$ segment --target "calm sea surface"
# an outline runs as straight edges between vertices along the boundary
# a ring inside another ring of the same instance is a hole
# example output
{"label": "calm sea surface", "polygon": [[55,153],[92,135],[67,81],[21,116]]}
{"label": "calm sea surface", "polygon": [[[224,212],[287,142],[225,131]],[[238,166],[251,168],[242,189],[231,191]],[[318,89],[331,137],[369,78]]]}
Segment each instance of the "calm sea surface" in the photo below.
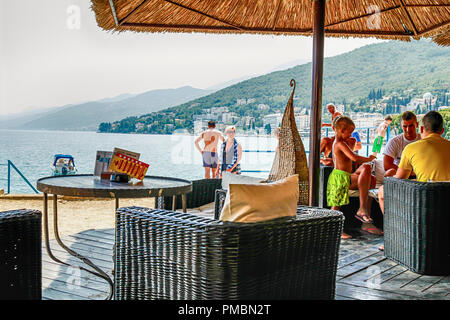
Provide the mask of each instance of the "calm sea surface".
{"label": "calm sea surface", "polygon": [[[79,173],[92,174],[94,169],[96,150],[111,151],[116,147],[137,152],[141,154],[140,160],[150,164],[147,174],[191,179],[202,178],[203,172],[201,156],[194,146],[195,137],[187,135],[154,135],[132,134],[112,134],[89,132],[0,130],[0,189],[7,191],[7,160],[11,160],[14,164],[29,180],[35,187],[37,179],[51,175],[52,171],[52,162],[54,154],[60,153],[73,155]],[[270,170],[273,159],[275,153],[265,153],[243,152],[242,170]],[[245,150],[274,150],[276,145],[276,139],[272,137],[236,137]],[[32,189],[24,182],[16,172],[12,170],[11,177],[11,193],[33,193]],[[267,177],[268,173],[244,173],[248,175]],[[304,143],[307,149],[309,141],[305,138]]]}
{"label": "calm sea surface", "polygon": [[[111,151],[116,147],[140,153],[140,160],[149,164],[148,175],[167,176],[188,179],[197,179],[202,178],[204,173],[201,156],[194,145],[195,136],[187,135],[115,134],[88,132],[52,131],[0,130],[0,189],[7,191],[7,160],[11,160],[14,164],[35,187],[37,179],[52,175],[53,156],[59,153],[72,155],[75,160],[75,164],[80,174],[92,174],[94,170],[95,160],[97,150],[106,151]],[[245,152],[245,150],[275,150],[277,141],[274,137],[238,136],[238,141],[242,144],[244,151],[241,163],[242,171],[267,171],[265,172],[242,172],[246,175],[262,177],[267,177],[273,161],[274,153],[264,152]],[[11,194],[35,193],[20,177],[18,173],[11,170]],[[309,149],[309,138],[302,138],[305,149]],[[366,154],[366,146],[363,142],[362,156]]]}

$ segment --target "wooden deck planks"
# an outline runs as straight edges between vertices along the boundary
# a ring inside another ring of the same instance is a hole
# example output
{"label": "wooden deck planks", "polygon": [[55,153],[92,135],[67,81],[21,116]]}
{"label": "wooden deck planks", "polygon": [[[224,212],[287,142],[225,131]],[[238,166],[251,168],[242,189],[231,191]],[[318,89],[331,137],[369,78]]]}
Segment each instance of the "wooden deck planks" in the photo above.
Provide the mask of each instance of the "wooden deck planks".
{"label": "wooden deck planks", "polygon": [[[336,287],[336,300],[396,300],[437,299],[450,300],[450,276],[425,276],[414,273],[386,258],[378,248],[383,238],[363,235],[361,237],[341,242]],[[56,263],[48,255],[43,245],[43,299],[48,300],[58,299],[83,300],[103,300],[109,295],[109,286],[106,281],[87,272]],[[62,237],[62,241],[73,250],[87,257],[104,271],[110,275],[113,267],[112,257],[114,241],[114,229],[95,230],[91,229],[74,235]],[[60,259],[76,266],[80,265],[89,268],[78,259],[70,255],[57,244],[55,240],[51,240],[52,252]],[[80,272],[79,281],[74,281],[74,272]]]}

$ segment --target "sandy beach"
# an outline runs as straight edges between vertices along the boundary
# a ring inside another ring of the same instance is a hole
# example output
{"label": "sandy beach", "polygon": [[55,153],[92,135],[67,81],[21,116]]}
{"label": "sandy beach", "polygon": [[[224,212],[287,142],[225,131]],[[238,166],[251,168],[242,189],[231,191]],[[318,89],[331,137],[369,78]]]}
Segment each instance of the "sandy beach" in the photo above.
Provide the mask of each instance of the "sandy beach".
{"label": "sandy beach", "polygon": [[[114,228],[114,200],[110,199],[81,200],[63,199],[58,199],[58,226],[60,235],[68,235],[73,234],[90,229],[97,229]],[[4,211],[27,208],[43,211],[43,203],[42,199],[13,199],[0,196],[0,212]],[[154,198],[143,198],[141,199],[120,199],[120,207],[133,206],[138,206],[154,208]],[[53,223],[52,200],[49,199],[49,238],[54,239],[53,228]]]}

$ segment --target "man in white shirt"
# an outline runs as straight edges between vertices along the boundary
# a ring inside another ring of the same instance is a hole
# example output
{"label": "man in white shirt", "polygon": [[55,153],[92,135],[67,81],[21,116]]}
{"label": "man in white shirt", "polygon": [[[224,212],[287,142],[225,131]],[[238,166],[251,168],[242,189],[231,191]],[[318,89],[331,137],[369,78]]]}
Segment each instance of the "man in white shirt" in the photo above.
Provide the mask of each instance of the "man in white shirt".
{"label": "man in white shirt", "polygon": [[394,176],[398,168],[403,150],[407,145],[416,141],[420,140],[420,135],[417,133],[418,123],[416,116],[413,112],[407,111],[402,114],[401,126],[403,130],[403,134],[397,136],[389,140],[385,148],[384,153],[383,163],[385,171],[385,176]]}
{"label": "man in white shirt", "polygon": [[[401,158],[403,151],[408,144],[415,142],[421,139],[420,135],[417,133],[418,123],[416,115],[410,111],[407,111],[402,114],[401,126],[403,130],[403,134],[397,136],[389,140],[384,151],[383,165],[385,170],[384,176],[393,176],[396,174]],[[379,205],[383,213],[384,211],[384,188],[382,185],[378,191]],[[379,248],[383,250],[384,246]],[[414,176],[414,173],[410,174]]]}

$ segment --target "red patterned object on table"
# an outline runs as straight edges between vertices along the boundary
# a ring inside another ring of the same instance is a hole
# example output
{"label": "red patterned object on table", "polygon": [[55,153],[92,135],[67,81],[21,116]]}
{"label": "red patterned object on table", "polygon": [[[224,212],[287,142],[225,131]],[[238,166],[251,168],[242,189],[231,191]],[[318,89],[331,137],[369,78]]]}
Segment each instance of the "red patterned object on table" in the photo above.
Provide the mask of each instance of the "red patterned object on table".
{"label": "red patterned object on table", "polygon": [[119,153],[115,153],[110,165],[109,171],[114,172],[127,174],[132,177],[141,180],[143,180],[148,169],[149,165],[141,161],[132,158],[126,155]]}

